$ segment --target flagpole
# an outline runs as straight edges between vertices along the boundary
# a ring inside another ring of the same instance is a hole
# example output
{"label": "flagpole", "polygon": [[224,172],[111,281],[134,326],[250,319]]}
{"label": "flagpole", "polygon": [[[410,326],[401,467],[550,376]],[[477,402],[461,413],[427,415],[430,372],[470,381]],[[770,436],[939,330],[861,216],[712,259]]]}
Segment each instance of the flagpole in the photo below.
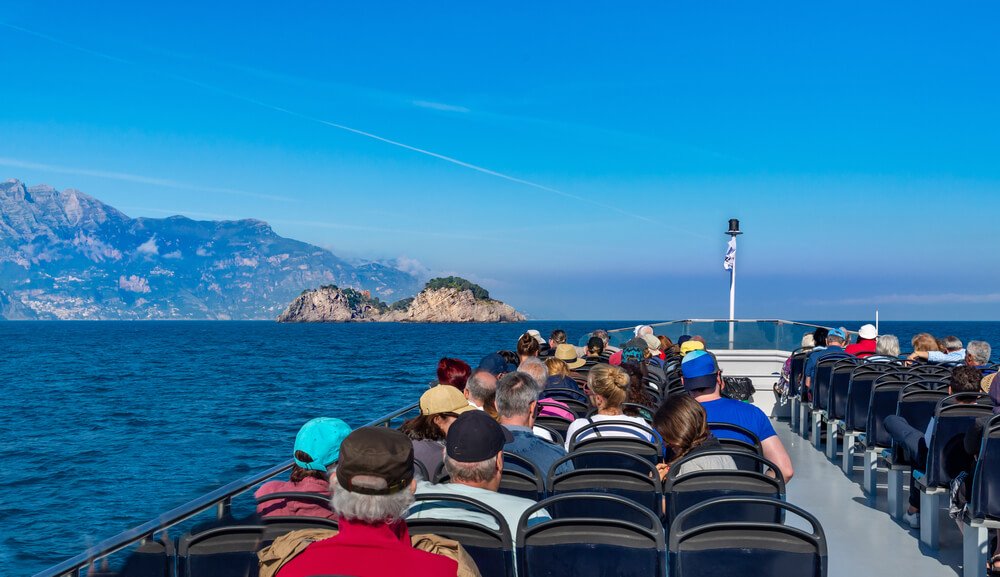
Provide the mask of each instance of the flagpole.
{"label": "flagpole", "polygon": [[733,252],[731,260],[726,260],[731,274],[729,309],[729,326],[728,337],[730,350],[734,349],[735,309],[736,261],[735,257],[736,237],[742,233],[739,228],[739,219],[729,219],[729,230],[725,233],[731,237],[731,248]]}

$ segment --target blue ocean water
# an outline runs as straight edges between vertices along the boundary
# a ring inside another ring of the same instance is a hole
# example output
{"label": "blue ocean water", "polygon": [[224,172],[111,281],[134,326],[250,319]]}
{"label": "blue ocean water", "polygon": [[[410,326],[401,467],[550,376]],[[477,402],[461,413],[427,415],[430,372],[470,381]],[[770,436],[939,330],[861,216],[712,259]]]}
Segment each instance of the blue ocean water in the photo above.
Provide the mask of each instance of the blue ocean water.
{"label": "blue ocean water", "polygon": [[[443,356],[461,357],[474,366],[485,353],[512,346],[526,328],[567,330],[573,342],[593,329],[632,326],[630,321],[533,322],[511,324],[281,324],[265,322],[0,322],[0,383],[4,388],[0,441],[0,574],[29,575],[83,550],[88,546],[228,482],[288,459],[295,433],[303,422],[317,416],[337,416],[356,426],[415,400],[433,379],[437,360]],[[905,340],[924,329],[936,335],[955,334],[965,339],[982,339],[1000,345],[1000,323],[884,322],[880,328]],[[857,328],[858,322],[833,321],[830,325]]]}

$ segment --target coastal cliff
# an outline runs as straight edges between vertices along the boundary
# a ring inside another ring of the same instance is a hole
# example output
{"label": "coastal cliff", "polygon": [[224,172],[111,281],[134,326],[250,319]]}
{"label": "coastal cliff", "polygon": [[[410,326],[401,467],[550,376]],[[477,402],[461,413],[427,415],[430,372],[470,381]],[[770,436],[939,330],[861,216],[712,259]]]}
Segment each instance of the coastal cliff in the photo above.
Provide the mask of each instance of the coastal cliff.
{"label": "coastal cliff", "polygon": [[278,318],[278,322],[463,322],[514,322],[526,320],[524,315],[505,303],[489,298],[489,294],[482,287],[456,277],[449,277],[444,279],[432,279],[416,297],[387,305],[367,293],[330,286],[304,292],[292,302]]}

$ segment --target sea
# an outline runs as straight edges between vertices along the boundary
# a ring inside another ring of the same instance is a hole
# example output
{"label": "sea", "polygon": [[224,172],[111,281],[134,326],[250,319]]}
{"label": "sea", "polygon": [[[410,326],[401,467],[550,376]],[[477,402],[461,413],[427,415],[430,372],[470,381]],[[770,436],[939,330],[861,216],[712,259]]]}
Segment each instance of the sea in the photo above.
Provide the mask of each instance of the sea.
{"label": "sea", "polygon": [[[631,327],[638,321],[535,321],[509,324],[280,324],[272,322],[0,322],[0,382],[3,411],[0,417],[0,575],[30,576],[101,541],[225,484],[289,459],[297,428],[315,416],[339,417],[357,427],[417,399],[435,377],[436,362],[443,356],[462,358],[474,367],[483,355],[504,348],[513,349],[518,336],[531,327],[546,335],[555,328],[565,329],[574,343],[595,329]],[[916,332],[984,340],[1000,346],[1000,322],[884,322],[879,332],[896,334],[905,345]],[[253,502],[246,498],[234,502],[234,514],[251,513]],[[858,328],[858,321],[819,321],[822,325]]]}

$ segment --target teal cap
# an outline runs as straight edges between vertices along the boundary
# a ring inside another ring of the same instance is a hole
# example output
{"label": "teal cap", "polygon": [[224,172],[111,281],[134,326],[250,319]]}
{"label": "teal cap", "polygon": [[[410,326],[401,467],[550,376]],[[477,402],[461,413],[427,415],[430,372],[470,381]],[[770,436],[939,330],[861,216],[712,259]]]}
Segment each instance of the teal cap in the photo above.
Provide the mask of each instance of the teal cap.
{"label": "teal cap", "polygon": [[[334,418],[321,417],[310,420],[303,425],[296,436],[294,447],[294,461],[301,468],[326,472],[328,466],[338,461],[340,454],[340,446],[343,441],[351,432],[350,426],[340,419]],[[300,457],[311,459],[305,462]]]}

